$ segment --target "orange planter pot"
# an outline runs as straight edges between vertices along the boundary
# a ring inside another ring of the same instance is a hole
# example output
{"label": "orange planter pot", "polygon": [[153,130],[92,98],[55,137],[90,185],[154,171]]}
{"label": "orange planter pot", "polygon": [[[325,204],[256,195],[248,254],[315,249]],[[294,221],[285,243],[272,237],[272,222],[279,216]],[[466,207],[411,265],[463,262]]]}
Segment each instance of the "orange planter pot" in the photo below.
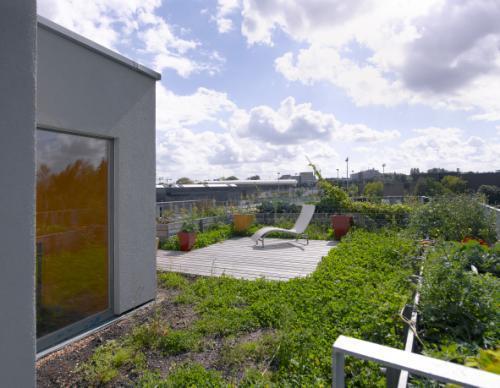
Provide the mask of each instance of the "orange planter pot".
{"label": "orange planter pot", "polygon": [[178,232],[177,235],[179,242],[180,250],[183,251],[190,251],[194,245],[196,240],[196,233],[194,232]]}
{"label": "orange planter pot", "polygon": [[333,215],[331,218],[332,226],[336,240],[340,240],[343,236],[347,234],[351,227],[353,223],[353,218],[352,216],[342,215]]}
{"label": "orange planter pot", "polygon": [[251,214],[236,214],[234,215],[233,216],[233,220],[234,230],[238,232],[241,232],[247,230],[254,221],[255,219],[255,215]]}

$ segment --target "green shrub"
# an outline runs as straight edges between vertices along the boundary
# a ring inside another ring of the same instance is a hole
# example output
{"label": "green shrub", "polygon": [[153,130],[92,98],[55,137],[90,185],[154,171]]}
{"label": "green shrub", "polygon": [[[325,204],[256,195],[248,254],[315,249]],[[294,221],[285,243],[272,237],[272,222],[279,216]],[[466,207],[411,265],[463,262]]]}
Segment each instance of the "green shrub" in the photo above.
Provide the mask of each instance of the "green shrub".
{"label": "green shrub", "polygon": [[470,258],[466,251],[449,244],[442,244],[427,256],[423,274],[424,280],[421,290],[421,296],[419,307],[422,317],[424,336],[430,342],[439,343],[449,339],[453,342],[461,341],[484,346],[494,341],[498,341],[500,330],[499,304],[500,298],[500,280],[489,274],[476,274],[470,271]]}
{"label": "green shrub", "polygon": [[500,203],[500,187],[493,185],[481,185],[478,190],[478,193],[484,195],[487,202],[491,205],[499,205]]}
{"label": "green shrub", "polygon": [[364,195],[370,198],[379,198],[383,196],[384,186],[383,182],[379,181],[373,181],[375,182],[370,182],[365,185],[364,191]]}
{"label": "green shrub", "polygon": [[485,213],[483,206],[476,198],[465,195],[450,195],[433,199],[428,203],[417,208],[411,215],[409,228],[419,238],[429,237],[434,239],[439,238],[446,240],[452,240],[459,241],[467,237],[481,238],[487,241],[495,241],[496,237],[493,218]]}

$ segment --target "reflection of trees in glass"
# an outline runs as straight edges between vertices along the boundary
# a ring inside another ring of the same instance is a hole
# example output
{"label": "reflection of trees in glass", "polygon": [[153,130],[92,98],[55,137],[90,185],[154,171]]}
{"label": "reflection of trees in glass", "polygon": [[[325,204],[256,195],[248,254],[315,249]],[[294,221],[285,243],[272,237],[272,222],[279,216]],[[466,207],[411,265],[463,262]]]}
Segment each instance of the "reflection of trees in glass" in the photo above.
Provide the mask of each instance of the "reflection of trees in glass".
{"label": "reflection of trees in glass", "polygon": [[108,305],[107,213],[108,163],[104,158],[99,164],[94,165],[88,161],[79,159],[75,161],[69,161],[65,169],[54,174],[47,165],[41,164],[37,171],[37,240],[42,248],[41,262],[38,268],[40,298],[37,304],[37,328],[39,337],[98,312],[105,310]]}
{"label": "reflection of trees in glass", "polygon": [[69,165],[63,170],[58,173],[52,173],[49,167],[44,164],[40,165],[37,172],[37,230],[43,234],[93,225],[107,225],[107,191],[108,163],[105,159],[95,167],[89,162],[79,159]]}

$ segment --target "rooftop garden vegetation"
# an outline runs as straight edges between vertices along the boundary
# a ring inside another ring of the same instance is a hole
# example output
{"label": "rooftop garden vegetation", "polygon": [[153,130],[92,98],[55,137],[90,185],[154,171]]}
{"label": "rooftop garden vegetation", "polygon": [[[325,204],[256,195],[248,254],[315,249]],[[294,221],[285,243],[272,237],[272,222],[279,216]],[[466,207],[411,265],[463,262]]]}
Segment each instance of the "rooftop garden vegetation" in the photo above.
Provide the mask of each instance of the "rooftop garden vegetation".
{"label": "rooftop garden vegetation", "polygon": [[[499,331],[500,283],[500,246],[496,241],[493,219],[486,215],[478,197],[453,194],[434,198],[424,205],[389,205],[379,202],[355,202],[341,189],[324,180],[313,165],[321,190],[321,197],[317,207],[319,211],[359,213],[382,218],[388,227],[366,229],[358,225],[324,258],[312,274],[285,282],[263,280],[249,281],[225,277],[193,277],[172,273],[159,273],[158,278],[160,292],[170,296],[157,304],[154,313],[143,319],[123,336],[104,343],[77,369],[77,385],[130,385],[147,387],[238,386],[327,386],[331,384],[331,347],[336,338],[341,334],[403,349],[403,330],[405,325],[399,314],[403,306],[412,302],[416,286],[412,280],[423,266],[419,309],[418,338],[423,354],[496,372],[500,371]],[[348,386],[385,386],[385,378],[378,365],[348,358],[345,368]],[[246,231],[236,233],[230,225],[216,224],[199,233],[195,247],[199,248],[237,236],[249,236],[262,225],[254,224]],[[285,213],[296,214],[299,209],[283,204],[262,204],[259,211],[271,210],[281,227],[289,228],[294,220]],[[311,223],[307,231],[311,238],[330,239],[332,232],[326,225]],[[175,237],[161,244],[163,249],[179,249]],[[435,241],[426,251],[416,242],[427,237]]]}
{"label": "rooftop garden vegetation", "polygon": [[[412,240],[390,231],[370,232],[359,230],[352,233],[325,257],[314,273],[308,277],[279,282],[262,280],[248,281],[224,277],[190,279],[177,274],[167,273],[159,275],[159,287],[174,288],[178,293],[174,302],[195,312],[196,318],[184,329],[174,329],[157,314],[122,338],[101,346],[80,369],[83,381],[95,385],[117,381],[146,386],[189,386],[208,380],[215,386],[234,384],[241,386],[328,386],[331,382],[331,346],[337,335],[344,334],[401,348],[403,324],[399,316],[400,308],[411,299],[412,291],[410,276],[415,270],[414,263],[417,247]],[[351,385],[364,386],[382,384],[384,379],[378,366],[349,359],[346,369]],[[167,374],[145,362],[151,353],[158,354],[169,360],[175,360]],[[203,360],[201,366],[195,360]]]}

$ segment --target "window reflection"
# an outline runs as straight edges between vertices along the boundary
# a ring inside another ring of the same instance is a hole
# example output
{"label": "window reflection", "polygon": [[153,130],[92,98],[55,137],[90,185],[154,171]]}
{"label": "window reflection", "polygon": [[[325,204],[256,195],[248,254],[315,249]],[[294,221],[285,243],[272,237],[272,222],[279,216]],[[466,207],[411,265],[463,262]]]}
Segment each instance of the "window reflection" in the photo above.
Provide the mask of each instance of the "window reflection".
{"label": "window reflection", "polygon": [[51,131],[37,130],[36,238],[37,244],[37,337],[40,337],[109,308],[108,261],[108,141],[104,140]]}

